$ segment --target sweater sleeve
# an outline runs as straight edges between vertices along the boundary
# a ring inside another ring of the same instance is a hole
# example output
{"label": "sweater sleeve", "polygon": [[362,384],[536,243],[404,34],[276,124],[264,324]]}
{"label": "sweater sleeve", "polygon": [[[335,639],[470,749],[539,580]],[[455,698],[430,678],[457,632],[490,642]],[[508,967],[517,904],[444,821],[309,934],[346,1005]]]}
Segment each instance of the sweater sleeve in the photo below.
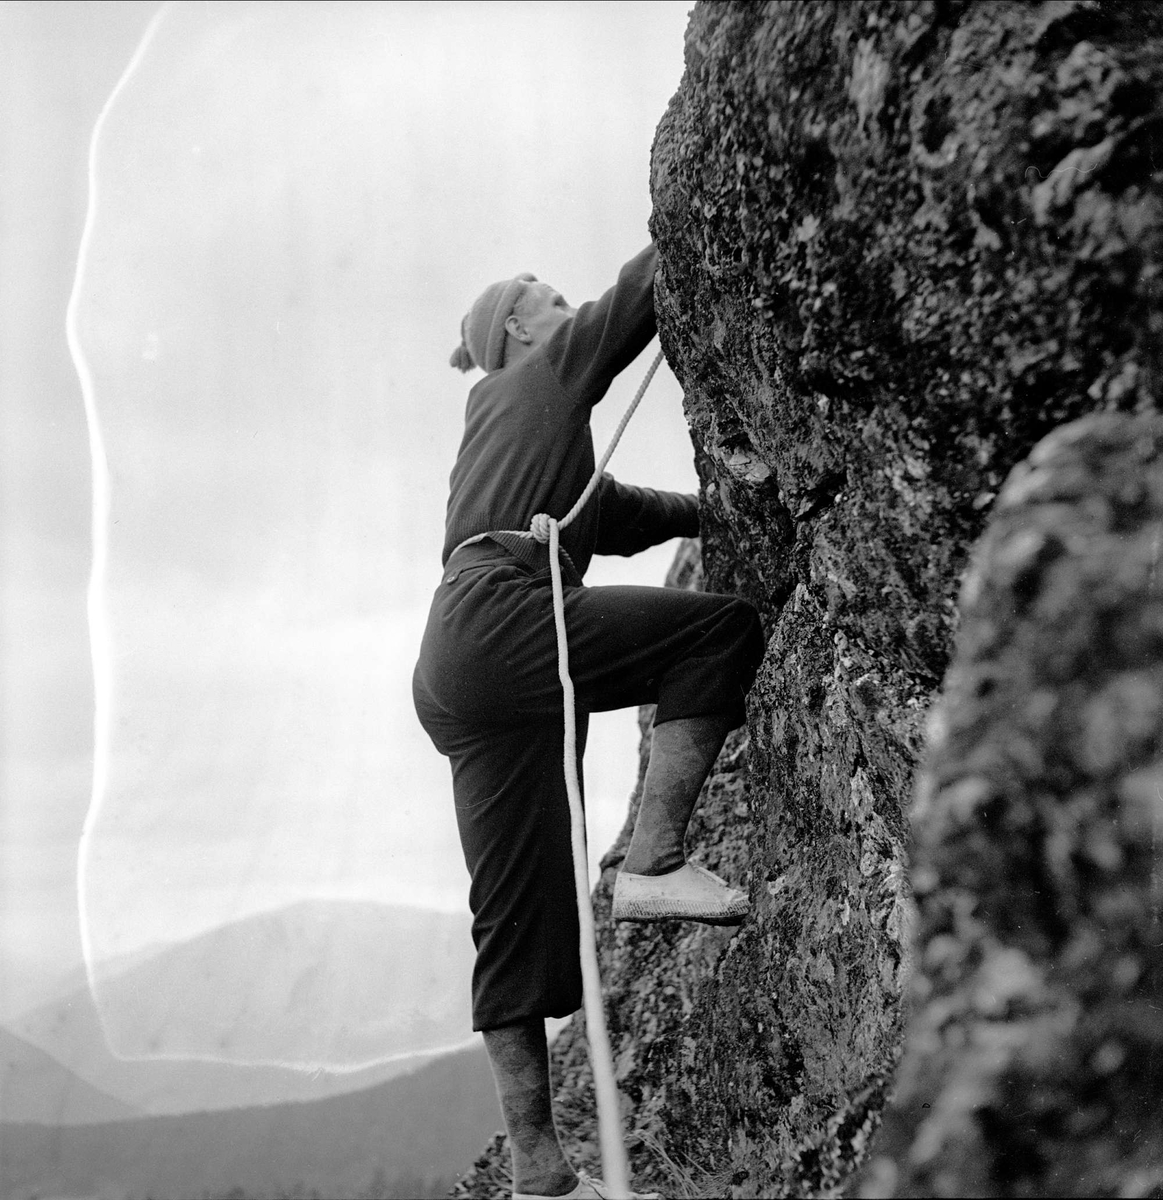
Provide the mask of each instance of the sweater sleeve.
{"label": "sweater sleeve", "polygon": [[595,554],[629,556],[675,537],[695,537],[699,531],[698,496],[621,484],[608,474],[604,474],[598,489],[599,513]]}
{"label": "sweater sleeve", "polygon": [[653,297],[654,277],[658,255],[652,243],[623,267],[615,284],[597,300],[582,304],[573,318],[554,333],[545,348],[546,355],[559,383],[572,400],[590,408],[604,396],[614,378],[632,362],[650,342],[656,331]]}

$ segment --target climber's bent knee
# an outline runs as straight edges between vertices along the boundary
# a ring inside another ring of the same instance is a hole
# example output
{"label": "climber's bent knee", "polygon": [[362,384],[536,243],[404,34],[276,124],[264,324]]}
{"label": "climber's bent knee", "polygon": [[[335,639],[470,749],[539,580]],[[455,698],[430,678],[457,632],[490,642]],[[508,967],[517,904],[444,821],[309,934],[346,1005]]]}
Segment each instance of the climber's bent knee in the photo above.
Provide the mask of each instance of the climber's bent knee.
{"label": "climber's bent knee", "polygon": [[662,724],[672,720],[722,714],[729,730],[741,726],[746,720],[746,698],[764,654],[765,640],[759,614],[751,604],[735,597],[709,596],[721,603],[699,623],[701,634],[684,657],[669,670],[660,682],[655,724]]}

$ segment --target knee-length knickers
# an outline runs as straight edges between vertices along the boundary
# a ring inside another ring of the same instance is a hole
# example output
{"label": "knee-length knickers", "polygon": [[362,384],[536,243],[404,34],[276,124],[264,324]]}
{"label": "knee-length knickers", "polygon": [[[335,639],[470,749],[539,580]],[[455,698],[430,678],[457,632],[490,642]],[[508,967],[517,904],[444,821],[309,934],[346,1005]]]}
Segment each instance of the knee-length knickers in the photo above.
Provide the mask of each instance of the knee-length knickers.
{"label": "knee-length knickers", "polygon": [[[451,764],[458,829],[471,880],[470,899],[477,956],[473,984],[473,1029],[497,1028],[533,1016],[566,1016],[581,1006],[582,992],[568,801],[563,772],[563,718],[550,578],[487,541],[456,553],[435,596],[414,677],[414,699],[421,723]],[[735,597],[662,588],[565,586],[564,594],[571,674],[576,689],[579,755],[584,746],[588,712],[657,703],[656,722],[728,712],[737,726],[744,721],[744,701],[764,648],[756,610]]]}

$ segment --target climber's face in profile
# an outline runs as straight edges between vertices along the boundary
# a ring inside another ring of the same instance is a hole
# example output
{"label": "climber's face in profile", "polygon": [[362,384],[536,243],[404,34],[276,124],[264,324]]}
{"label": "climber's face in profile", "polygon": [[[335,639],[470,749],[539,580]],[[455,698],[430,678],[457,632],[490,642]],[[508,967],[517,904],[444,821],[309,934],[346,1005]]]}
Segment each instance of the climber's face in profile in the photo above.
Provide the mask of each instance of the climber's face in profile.
{"label": "climber's face in profile", "polygon": [[506,330],[531,348],[541,345],[555,332],[557,328],[575,315],[576,309],[568,305],[563,296],[550,285],[539,281],[531,281],[526,287],[513,312],[505,322]]}

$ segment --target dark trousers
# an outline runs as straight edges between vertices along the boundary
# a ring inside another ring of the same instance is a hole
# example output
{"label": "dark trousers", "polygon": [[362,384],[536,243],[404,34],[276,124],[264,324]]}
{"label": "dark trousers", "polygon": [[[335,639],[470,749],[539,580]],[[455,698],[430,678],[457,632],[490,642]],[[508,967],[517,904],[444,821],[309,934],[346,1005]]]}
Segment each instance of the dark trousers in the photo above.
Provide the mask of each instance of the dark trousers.
{"label": "dark trousers", "polygon": [[[434,598],[413,682],[417,714],[439,751],[450,759],[458,827],[471,882],[470,899],[477,956],[473,986],[473,1029],[497,1028],[533,1016],[566,1016],[581,1005],[581,982],[568,805],[563,773],[562,693],[557,671],[557,648],[549,571],[535,572],[489,542],[457,552]],[[715,713],[729,714],[737,726],[745,719],[744,701],[765,647],[758,616],[753,607],[734,597],[661,588],[567,586],[564,593],[571,676],[576,690],[579,761],[590,712],[656,703],[655,723]]]}

